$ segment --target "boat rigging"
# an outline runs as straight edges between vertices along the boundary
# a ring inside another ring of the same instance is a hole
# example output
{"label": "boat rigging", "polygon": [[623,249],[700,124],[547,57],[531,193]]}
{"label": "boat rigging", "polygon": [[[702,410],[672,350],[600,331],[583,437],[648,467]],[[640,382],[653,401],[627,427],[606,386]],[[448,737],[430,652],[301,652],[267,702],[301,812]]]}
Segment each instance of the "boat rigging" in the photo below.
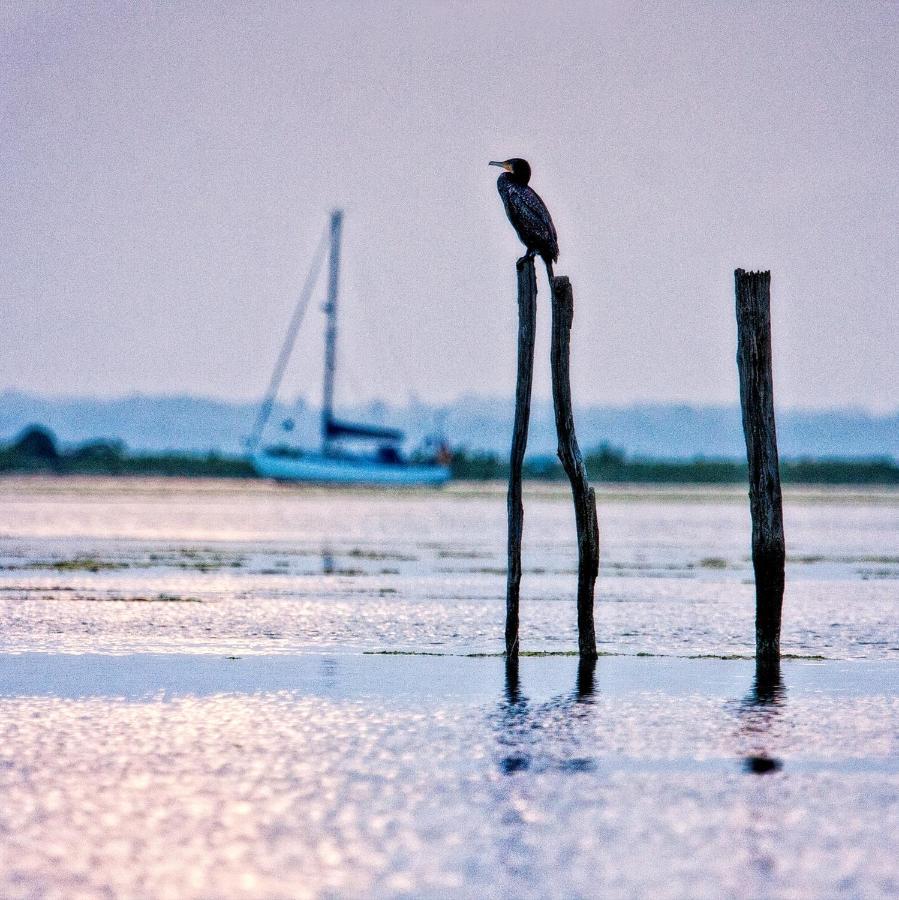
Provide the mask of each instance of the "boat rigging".
{"label": "boat rigging", "polygon": [[[331,214],[328,243],[329,273],[327,299],[324,308],[326,315],[324,379],[320,427],[320,451],[312,452],[282,447],[260,448],[261,436],[270,417],[281,381],[323,261],[325,242],[320,244],[290,324],[251,437],[248,442],[254,467],[260,475],[283,481],[385,485],[443,485],[449,478],[448,454],[442,445],[433,460],[421,463],[411,463],[402,456],[401,447],[404,437],[402,431],[373,425],[340,421],[334,415],[334,394],[337,366],[337,337],[340,255],[343,212],[335,209]],[[366,445],[362,452],[350,450],[348,445]]]}

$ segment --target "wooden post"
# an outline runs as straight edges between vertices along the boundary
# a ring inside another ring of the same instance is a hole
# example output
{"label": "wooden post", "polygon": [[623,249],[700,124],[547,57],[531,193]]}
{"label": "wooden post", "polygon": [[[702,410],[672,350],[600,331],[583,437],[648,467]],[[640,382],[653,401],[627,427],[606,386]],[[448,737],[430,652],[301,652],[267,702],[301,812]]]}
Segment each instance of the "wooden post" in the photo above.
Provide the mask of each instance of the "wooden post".
{"label": "wooden post", "polygon": [[552,387],[558,443],[558,455],[571,483],[575,512],[578,548],[578,580],[577,603],[579,650],[581,657],[595,658],[597,654],[593,610],[595,581],[598,575],[599,557],[598,526],[594,491],[590,486],[575,434],[571,398],[569,370],[570,333],[573,319],[573,291],[569,280],[565,275],[552,278],[552,320],[551,355]]}
{"label": "wooden post", "polygon": [[783,527],[782,500],[774,413],[770,313],[770,272],[746,272],[738,268],[735,272],[736,311],[738,332],[738,364],[743,428],[747,450],[752,531],[752,551],[756,588],[756,658],[779,658],[781,621],[785,574],[785,543]]}
{"label": "wooden post", "polygon": [[536,303],[537,289],[533,258],[526,256],[517,261],[519,319],[516,400],[507,502],[508,510],[508,552],[505,645],[507,658],[517,658],[519,647],[519,592],[521,576],[521,546],[523,526],[522,470],[527,441],[532,383],[536,320]]}

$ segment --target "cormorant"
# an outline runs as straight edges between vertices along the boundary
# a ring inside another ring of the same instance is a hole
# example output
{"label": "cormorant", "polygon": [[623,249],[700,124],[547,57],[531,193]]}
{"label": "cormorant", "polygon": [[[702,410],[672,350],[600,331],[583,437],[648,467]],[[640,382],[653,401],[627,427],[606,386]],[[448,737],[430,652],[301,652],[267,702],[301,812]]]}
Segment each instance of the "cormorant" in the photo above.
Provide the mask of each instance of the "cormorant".
{"label": "cormorant", "polygon": [[549,212],[542,199],[529,185],[531,170],[529,163],[520,157],[502,161],[493,161],[488,164],[503,168],[504,172],[498,177],[497,188],[502,200],[508,217],[523,244],[527,247],[527,256],[540,255],[546,264],[548,272],[552,278],[552,263],[558,259],[558,243],[556,231]]}

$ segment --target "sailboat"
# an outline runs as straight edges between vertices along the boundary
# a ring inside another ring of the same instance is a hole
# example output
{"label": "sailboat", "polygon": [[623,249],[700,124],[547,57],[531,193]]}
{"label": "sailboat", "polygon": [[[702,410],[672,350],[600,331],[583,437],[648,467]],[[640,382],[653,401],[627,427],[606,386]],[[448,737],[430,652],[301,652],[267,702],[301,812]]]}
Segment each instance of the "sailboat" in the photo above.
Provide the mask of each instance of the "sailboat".
{"label": "sailboat", "polygon": [[315,264],[292,321],[250,442],[252,463],[258,475],[286,482],[408,486],[441,486],[450,479],[448,454],[442,445],[428,462],[410,462],[402,454],[403,433],[399,430],[338,420],[334,413],[334,394],[336,370],[338,281],[343,211],[333,210],[330,223],[328,294],[324,310],[326,314],[324,378],[319,450],[311,451],[281,445],[259,448],[259,440],[272,409],[274,401],[317,272]]}

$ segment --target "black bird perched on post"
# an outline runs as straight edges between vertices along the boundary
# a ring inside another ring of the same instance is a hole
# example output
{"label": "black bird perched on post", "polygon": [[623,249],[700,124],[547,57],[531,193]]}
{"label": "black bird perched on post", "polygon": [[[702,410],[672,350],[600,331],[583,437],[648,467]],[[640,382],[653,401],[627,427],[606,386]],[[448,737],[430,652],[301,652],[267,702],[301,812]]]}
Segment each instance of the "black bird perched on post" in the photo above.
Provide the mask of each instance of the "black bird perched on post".
{"label": "black bird perched on post", "polygon": [[522,242],[527,248],[527,256],[540,255],[546,264],[550,278],[552,278],[552,263],[558,259],[558,243],[556,231],[549,212],[542,199],[529,185],[531,170],[529,163],[520,157],[502,161],[493,161],[488,164],[503,168],[504,172],[498,177],[497,188],[502,200],[508,217]]}

